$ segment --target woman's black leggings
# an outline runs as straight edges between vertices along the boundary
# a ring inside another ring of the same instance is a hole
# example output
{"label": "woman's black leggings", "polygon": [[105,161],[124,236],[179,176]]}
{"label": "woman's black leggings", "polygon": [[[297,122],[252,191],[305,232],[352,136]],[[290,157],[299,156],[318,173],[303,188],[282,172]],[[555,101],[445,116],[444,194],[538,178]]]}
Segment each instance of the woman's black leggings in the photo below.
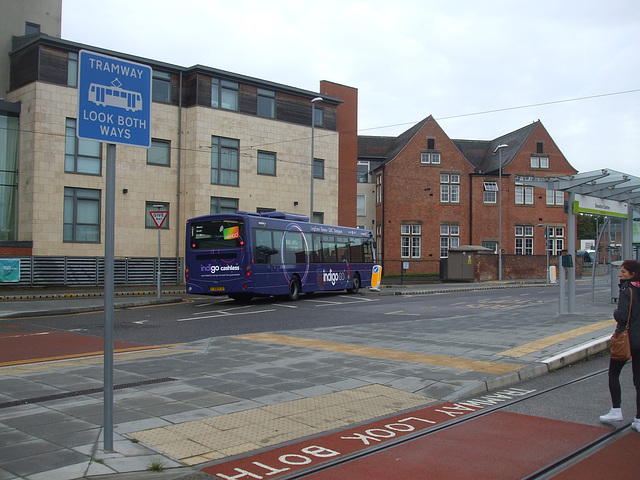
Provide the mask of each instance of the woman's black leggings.
{"label": "woman's black leggings", "polygon": [[[622,369],[627,362],[610,359],[608,376],[609,384],[609,389],[613,408],[621,408],[621,389],[619,377]],[[640,349],[636,350],[632,350],[632,357],[631,361],[632,365],[633,381],[636,392],[636,418],[640,418]]]}

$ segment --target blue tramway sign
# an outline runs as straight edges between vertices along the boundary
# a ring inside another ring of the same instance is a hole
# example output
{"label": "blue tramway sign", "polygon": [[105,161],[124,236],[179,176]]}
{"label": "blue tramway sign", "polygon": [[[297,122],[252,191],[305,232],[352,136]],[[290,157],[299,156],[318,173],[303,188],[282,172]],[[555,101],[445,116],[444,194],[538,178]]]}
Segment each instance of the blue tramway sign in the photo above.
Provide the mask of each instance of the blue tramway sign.
{"label": "blue tramway sign", "polygon": [[152,69],[148,66],[84,50],[80,50],[79,56],[78,109],[77,137],[111,143],[138,146],[148,148],[151,142],[151,100]]}

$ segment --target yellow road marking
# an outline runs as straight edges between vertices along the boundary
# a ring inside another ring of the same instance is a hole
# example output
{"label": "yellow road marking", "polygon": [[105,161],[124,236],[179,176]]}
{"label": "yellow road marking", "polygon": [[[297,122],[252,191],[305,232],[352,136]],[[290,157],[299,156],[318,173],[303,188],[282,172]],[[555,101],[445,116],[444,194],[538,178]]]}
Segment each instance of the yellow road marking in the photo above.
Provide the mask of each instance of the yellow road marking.
{"label": "yellow road marking", "polygon": [[500,355],[518,358],[535,352],[564,341],[608,327],[612,326],[616,324],[615,320],[611,319],[582,327],[547,337],[510,349],[497,353]]}
{"label": "yellow road marking", "polygon": [[450,367],[465,370],[497,374],[505,374],[524,368],[519,365],[511,365],[453,357],[370,347],[326,341],[309,339],[273,334],[262,333],[235,336],[235,338],[308,348],[319,350],[336,352],[366,357],[396,360],[408,362]]}

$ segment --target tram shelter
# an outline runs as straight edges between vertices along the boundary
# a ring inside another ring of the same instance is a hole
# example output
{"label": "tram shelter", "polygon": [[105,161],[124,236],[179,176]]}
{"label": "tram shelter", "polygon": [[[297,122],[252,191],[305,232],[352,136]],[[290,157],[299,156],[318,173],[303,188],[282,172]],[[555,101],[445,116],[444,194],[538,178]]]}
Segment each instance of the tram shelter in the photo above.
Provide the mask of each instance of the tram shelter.
{"label": "tram shelter", "polygon": [[568,313],[575,313],[576,279],[575,271],[576,257],[576,215],[581,213],[614,217],[622,220],[623,229],[622,234],[622,248],[623,258],[627,259],[632,258],[634,209],[640,210],[640,178],[610,169],[603,169],[566,176],[538,178],[522,177],[516,179],[525,185],[566,192],[568,197],[567,208],[568,217],[567,222],[567,253],[571,258],[570,266],[566,266],[568,290],[567,299],[567,307]]}

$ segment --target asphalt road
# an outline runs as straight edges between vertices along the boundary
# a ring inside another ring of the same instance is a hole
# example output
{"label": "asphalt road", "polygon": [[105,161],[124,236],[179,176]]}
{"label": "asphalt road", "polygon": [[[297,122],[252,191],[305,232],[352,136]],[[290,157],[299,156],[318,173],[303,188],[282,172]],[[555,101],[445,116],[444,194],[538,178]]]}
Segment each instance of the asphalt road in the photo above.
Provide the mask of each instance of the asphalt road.
{"label": "asphalt road", "polygon": [[[293,302],[280,298],[257,298],[246,304],[239,304],[225,297],[190,296],[185,294],[184,302],[119,309],[115,311],[115,341],[144,346],[184,343],[207,338],[255,333],[340,326],[406,322],[419,319],[428,321],[421,324],[422,331],[439,333],[450,328],[461,329],[468,332],[480,329],[484,335],[515,327],[524,319],[523,312],[553,311],[558,303],[558,289],[541,286],[535,287],[411,295],[375,295],[336,293],[319,293],[301,296],[299,301]],[[65,341],[58,342],[58,352],[47,351],[49,357],[69,355],[84,349],[77,344],[86,343],[85,353],[95,351],[95,340],[103,337],[104,313],[99,311],[68,315],[55,315],[5,320],[2,324],[5,330],[23,334],[11,342],[32,341],[42,332],[66,333]],[[591,300],[589,285],[583,285],[577,296],[584,301]],[[550,331],[558,319],[555,314],[542,319],[543,325],[548,323]],[[37,359],[39,348],[24,347]],[[11,358],[0,358],[0,362],[11,360]],[[77,345],[70,349],[70,343]]]}

